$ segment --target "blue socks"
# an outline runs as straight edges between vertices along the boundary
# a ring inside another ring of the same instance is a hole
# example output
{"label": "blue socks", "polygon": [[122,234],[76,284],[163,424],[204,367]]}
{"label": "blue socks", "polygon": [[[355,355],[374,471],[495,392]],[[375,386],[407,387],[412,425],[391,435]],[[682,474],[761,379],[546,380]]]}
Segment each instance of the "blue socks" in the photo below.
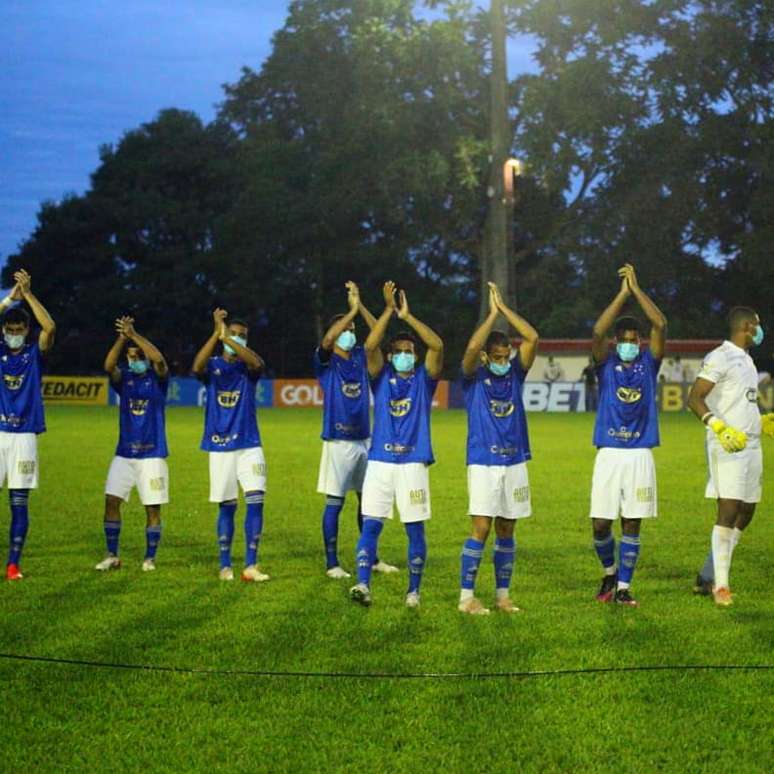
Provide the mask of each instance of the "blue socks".
{"label": "blue socks", "polygon": [[109,521],[105,520],[103,524],[108,554],[112,556],[118,556],[119,540],[121,528],[121,521]]}
{"label": "blue socks", "polygon": [[257,564],[258,553],[263,527],[263,516],[264,492],[260,491],[252,491],[245,493],[246,507],[246,512],[244,525],[246,545],[245,566],[249,566]]}
{"label": "blue socks", "polygon": [[162,529],[161,523],[157,525],[149,526],[146,527],[146,548],[145,559],[155,559],[158,546],[160,541]]}
{"label": "blue socks", "polygon": [[482,558],[485,544],[472,538],[468,538],[464,544],[461,556],[461,588],[472,591],[475,587],[475,582]]}
{"label": "blue socks", "polygon": [[19,564],[29,524],[28,507],[28,489],[10,489],[9,493],[11,516],[8,564]]}
{"label": "blue socks", "polygon": [[515,538],[496,538],[494,546],[493,553],[496,587],[497,592],[503,591],[507,592],[510,587],[515,561],[515,557],[516,547]]}
{"label": "blue socks", "polygon": [[231,566],[231,547],[234,531],[234,518],[237,506],[236,501],[227,501],[219,504],[219,512],[217,522],[217,533],[220,552],[220,565],[221,569]]}
{"label": "blue socks", "polygon": [[370,582],[372,567],[377,551],[378,540],[384,525],[384,520],[365,516],[363,523],[363,528],[356,549],[356,561],[358,582],[368,586]]}
{"label": "blue socks", "polygon": [[618,583],[619,588],[628,588],[634,573],[640,549],[640,540],[639,536],[624,535],[621,537],[619,549],[619,560]]}
{"label": "blue socks", "polygon": [[594,537],[594,548],[605,570],[615,567],[615,540],[612,531],[606,537],[598,539]]}
{"label": "blue socks", "polygon": [[328,495],[326,498],[326,505],[323,513],[322,524],[322,528],[326,557],[326,568],[330,569],[339,565],[337,554],[337,544],[339,520],[340,513],[344,504],[344,498]]}
{"label": "blue socks", "polygon": [[418,592],[426,560],[427,550],[425,536],[424,521],[405,523],[405,530],[409,539],[408,552],[409,584],[407,593]]}

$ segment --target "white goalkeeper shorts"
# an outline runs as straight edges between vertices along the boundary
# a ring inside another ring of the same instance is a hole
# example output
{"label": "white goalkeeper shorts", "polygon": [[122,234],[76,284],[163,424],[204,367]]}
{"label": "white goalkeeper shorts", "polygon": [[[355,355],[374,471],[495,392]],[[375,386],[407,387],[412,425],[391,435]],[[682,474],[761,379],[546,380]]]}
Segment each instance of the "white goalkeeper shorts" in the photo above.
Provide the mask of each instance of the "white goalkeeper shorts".
{"label": "white goalkeeper shorts", "polygon": [[728,499],[741,501],[747,503],[757,503],[761,501],[763,476],[762,451],[759,442],[748,446],[739,452],[731,453],[725,451],[715,438],[706,440],[706,448],[708,467],[708,478],[705,490],[705,497],[713,499]]}

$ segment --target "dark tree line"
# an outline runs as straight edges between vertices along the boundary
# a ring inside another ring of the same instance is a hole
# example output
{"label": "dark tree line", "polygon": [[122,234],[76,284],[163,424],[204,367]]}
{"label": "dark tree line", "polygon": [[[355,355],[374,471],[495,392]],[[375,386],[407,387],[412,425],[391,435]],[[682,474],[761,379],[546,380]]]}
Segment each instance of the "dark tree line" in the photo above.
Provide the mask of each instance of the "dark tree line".
{"label": "dark tree line", "polygon": [[[411,0],[295,0],[261,70],[244,68],[238,80],[226,86],[216,119],[207,125],[191,113],[169,109],[102,150],[87,193],[41,206],[36,229],[3,271],[5,285],[18,267],[30,269],[36,291],[49,307],[61,333],[50,366],[60,372],[97,370],[112,339],[112,320],[121,313],[133,313],[139,329],[158,341],[178,372],[185,372],[211,327],[210,311],[218,304],[250,320],[253,340],[278,375],[308,375],[311,352],[329,316],[345,307],[344,281],[358,280],[365,301],[379,313],[381,282],[390,277],[408,292],[414,309],[443,333],[453,365],[478,317],[482,231],[487,209],[490,48],[487,14],[467,0],[428,2],[435,14],[428,20]],[[509,84],[514,156],[527,161],[513,216],[513,248],[519,310],[546,336],[588,337],[591,324],[615,287],[615,268],[626,259],[636,263],[641,281],[666,312],[672,337],[721,336],[724,310],[736,303],[751,304],[772,321],[774,208],[774,13],[767,1],[515,0],[507,4],[510,30],[536,38],[538,73],[518,76]]]}

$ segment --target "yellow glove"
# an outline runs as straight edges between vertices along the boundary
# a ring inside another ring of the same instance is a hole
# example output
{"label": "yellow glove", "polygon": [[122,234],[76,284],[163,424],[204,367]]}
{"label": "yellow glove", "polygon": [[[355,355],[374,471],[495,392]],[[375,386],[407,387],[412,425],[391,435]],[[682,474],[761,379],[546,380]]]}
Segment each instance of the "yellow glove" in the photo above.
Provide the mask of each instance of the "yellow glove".
{"label": "yellow glove", "polygon": [[770,437],[774,438],[774,412],[762,415],[761,419],[762,423],[762,432]]}
{"label": "yellow glove", "polygon": [[725,451],[732,453],[743,450],[747,443],[747,437],[745,433],[741,431],[726,425],[723,421],[716,417],[711,417],[706,425],[714,432]]}

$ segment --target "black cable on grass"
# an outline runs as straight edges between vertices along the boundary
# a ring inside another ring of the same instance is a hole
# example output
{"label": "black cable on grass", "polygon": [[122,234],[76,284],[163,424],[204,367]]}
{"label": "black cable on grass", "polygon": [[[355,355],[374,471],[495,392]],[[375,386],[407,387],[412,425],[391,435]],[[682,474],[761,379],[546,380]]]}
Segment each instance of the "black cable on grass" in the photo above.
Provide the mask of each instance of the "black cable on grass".
{"label": "black cable on grass", "polygon": [[568,669],[494,672],[427,672],[405,673],[375,672],[369,673],[347,672],[323,672],[202,668],[139,664],[115,663],[53,657],[0,653],[0,659],[72,666],[214,676],[239,676],[273,678],[375,679],[390,680],[417,679],[467,679],[526,678],[560,676],[574,676],[594,674],[613,674],[643,672],[708,671],[763,671],[774,670],[774,664],[747,664],[653,665],[618,667],[603,667]]}

